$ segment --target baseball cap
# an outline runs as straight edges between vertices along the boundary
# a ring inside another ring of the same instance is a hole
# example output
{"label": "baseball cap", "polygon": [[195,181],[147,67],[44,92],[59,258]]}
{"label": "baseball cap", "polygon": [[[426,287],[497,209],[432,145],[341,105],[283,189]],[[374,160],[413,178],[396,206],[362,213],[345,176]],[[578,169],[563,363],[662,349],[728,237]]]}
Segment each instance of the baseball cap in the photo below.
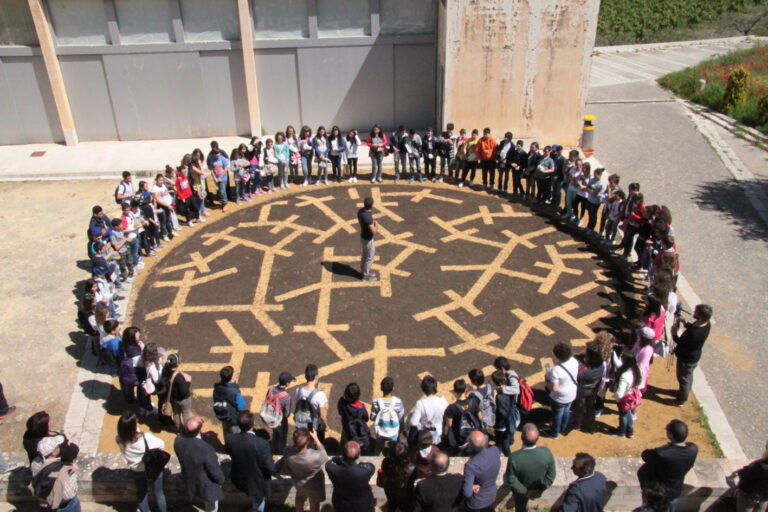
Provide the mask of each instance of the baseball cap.
{"label": "baseball cap", "polygon": [[58,436],[53,436],[45,437],[40,440],[37,445],[37,451],[45,458],[55,451],[58,446],[63,442],[63,436],[56,435]]}
{"label": "baseball cap", "polygon": [[552,151],[557,151],[562,149],[562,146],[561,146],[557,144],[553,144],[551,147]]}
{"label": "baseball cap", "polygon": [[281,385],[285,385],[291,382],[296,380],[295,378],[290,372],[284,371],[279,376],[279,384]]}

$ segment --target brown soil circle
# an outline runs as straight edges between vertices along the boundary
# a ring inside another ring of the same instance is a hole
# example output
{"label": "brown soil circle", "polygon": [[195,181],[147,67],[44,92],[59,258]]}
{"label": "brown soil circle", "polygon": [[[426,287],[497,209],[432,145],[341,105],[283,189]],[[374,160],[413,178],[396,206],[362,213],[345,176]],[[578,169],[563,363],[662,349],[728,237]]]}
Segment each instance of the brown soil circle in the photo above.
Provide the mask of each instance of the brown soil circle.
{"label": "brown soil circle", "polygon": [[[420,378],[430,372],[439,382],[439,392],[452,402],[452,382],[478,367],[489,376],[495,356],[509,357],[515,370],[537,388],[537,398],[544,402],[544,366],[552,361],[551,347],[558,341],[571,341],[577,354],[599,329],[620,330],[624,306],[620,278],[598,254],[552,222],[523,206],[494,196],[438,186],[364,185],[303,188],[259,199],[195,229],[149,268],[134,297],[133,323],[143,329],[145,339],[182,355],[182,369],[191,374],[194,393],[193,411],[212,419],[211,392],[220,368],[231,363],[249,408],[258,412],[267,389],[282,371],[290,371],[302,384],[305,365],[312,362],[320,368],[321,388],[328,394],[331,430],[341,429],[335,405],[349,382],[359,383],[365,404],[380,395],[379,384],[384,375],[395,379],[395,391],[409,410],[421,395]],[[364,196],[374,197],[373,215],[380,225],[374,270],[382,276],[378,283],[362,282],[359,274],[361,248],[357,215]]]}

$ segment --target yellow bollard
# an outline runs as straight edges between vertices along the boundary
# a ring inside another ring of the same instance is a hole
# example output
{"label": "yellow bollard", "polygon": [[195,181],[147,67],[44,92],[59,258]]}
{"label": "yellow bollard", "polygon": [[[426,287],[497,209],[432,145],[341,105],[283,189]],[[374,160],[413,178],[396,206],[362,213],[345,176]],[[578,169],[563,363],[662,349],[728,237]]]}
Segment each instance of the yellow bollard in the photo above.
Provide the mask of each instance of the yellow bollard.
{"label": "yellow bollard", "polygon": [[586,115],[584,118],[584,125],[582,134],[581,149],[586,158],[591,157],[594,153],[594,126],[593,122],[595,119],[595,115]]}

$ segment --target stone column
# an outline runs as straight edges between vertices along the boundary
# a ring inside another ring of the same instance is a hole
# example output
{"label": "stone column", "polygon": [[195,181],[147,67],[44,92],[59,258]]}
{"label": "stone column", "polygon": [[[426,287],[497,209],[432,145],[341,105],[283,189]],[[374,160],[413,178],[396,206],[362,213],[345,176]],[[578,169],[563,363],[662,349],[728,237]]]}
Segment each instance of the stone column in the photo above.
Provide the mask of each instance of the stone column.
{"label": "stone column", "polygon": [[454,122],[457,127],[484,129],[487,125],[499,139],[509,129],[516,138],[536,137],[541,144],[578,145],[584,112],[600,2],[595,0],[452,0],[440,5],[438,39],[438,65],[444,69],[444,84],[438,92],[438,98],[442,98],[442,123]]}
{"label": "stone column", "polygon": [[42,55],[52,90],[54,99],[66,145],[78,145],[78,138],[72,113],[68,99],[62,74],[50,30],[49,24],[41,4],[39,0],[28,0],[28,2],[38,39]]}
{"label": "stone column", "polygon": [[249,0],[238,0],[238,11],[246,87],[249,116],[250,131],[252,136],[261,136],[262,126],[260,116],[260,111],[255,63],[253,36],[253,26],[251,9]]}

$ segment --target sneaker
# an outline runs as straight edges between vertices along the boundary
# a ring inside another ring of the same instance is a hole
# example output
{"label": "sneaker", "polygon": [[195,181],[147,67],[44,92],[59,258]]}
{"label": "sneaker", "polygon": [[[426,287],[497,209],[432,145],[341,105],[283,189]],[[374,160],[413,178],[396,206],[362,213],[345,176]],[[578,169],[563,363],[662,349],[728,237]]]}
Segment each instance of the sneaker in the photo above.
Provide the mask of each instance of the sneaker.
{"label": "sneaker", "polygon": [[437,178],[436,177],[432,177],[431,180],[433,183],[437,182]]}
{"label": "sneaker", "polygon": [[4,420],[10,416],[16,411],[16,407],[14,406],[10,406],[6,412],[1,415],[0,416],[0,421]]}
{"label": "sneaker", "polygon": [[458,188],[463,188],[464,184],[465,183],[461,182],[458,184]]}
{"label": "sneaker", "polygon": [[321,181],[319,180],[316,182],[315,183],[316,186],[320,186],[321,185]]}
{"label": "sneaker", "polygon": [[158,250],[156,249],[161,249],[167,247],[167,245],[162,243],[161,243],[154,249]]}
{"label": "sneaker", "polygon": [[374,184],[376,182],[375,178],[373,179],[371,179],[371,184]]}
{"label": "sneaker", "polygon": [[443,177],[440,177],[438,181],[439,183],[443,183],[444,180]]}
{"label": "sneaker", "polygon": [[398,184],[399,180],[399,177],[395,177],[394,183],[397,184]]}
{"label": "sneaker", "polygon": [[424,183],[426,181],[425,178],[423,178],[423,177],[418,180],[422,183]]}
{"label": "sneaker", "polygon": [[303,181],[305,182],[301,185],[304,187],[308,186],[308,185],[307,181]]}
{"label": "sneaker", "polygon": [[179,232],[183,231],[181,230],[183,229],[179,226],[180,227],[174,227],[174,231]]}
{"label": "sneaker", "polygon": [[374,282],[379,281],[379,276],[376,274],[371,274],[362,278],[364,279],[362,280],[369,282]]}
{"label": "sneaker", "polygon": [[171,241],[169,237],[167,235],[163,237],[162,236],[162,240],[166,241],[164,242],[169,242]]}
{"label": "sneaker", "polygon": [[189,221],[188,224],[189,227],[194,227],[194,225],[195,225],[193,221]]}
{"label": "sneaker", "polygon": [[202,217],[198,219],[198,222],[207,222],[207,220],[203,217]]}
{"label": "sneaker", "polygon": [[141,262],[134,266],[134,269],[140,270],[145,268],[145,264],[142,262]]}
{"label": "sneaker", "polygon": [[324,179],[324,185],[327,185],[325,186],[329,185],[329,183],[327,179]]}
{"label": "sneaker", "polygon": [[350,178],[346,181],[348,181],[348,183],[354,183],[354,178]]}
{"label": "sneaker", "polygon": [[251,202],[252,200],[250,196],[248,196],[244,199],[248,202]]}
{"label": "sneaker", "polygon": [[600,417],[602,415],[602,411],[596,411],[594,415],[594,416],[596,419]]}
{"label": "sneaker", "polygon": [[122,278],[122,282],[125,283],[129,284],[134,282],[132,278],[130,277],[124,277],[126,278]]}
{"label": "sneaker", "polygon": [[[125,297],[120,295],[114,295],[113,298],[114,301],[119,301],[124,300]],[[119,308],[117,305],[116,308]]]}
{"label": "sneaker", "polygon": [[239,205],[237,206],[241,205],[240,199],[237,199],[236,201],[236,205]]}
{"label": "sneaker", "polygon": [[634,433],[633,431],[629,431],[626,433],[626,437],[629,439],[632,439],[634,437]]}
{"label": "sneaker", "polygon": [[207,217],[211,215],[209,211],[205,210],[203,214]]}
{"label": "sneaker", "polygon": [[617,429],[610,434],[616,437],[623,438],[625,437],[625,433],[620,431]]}
{"label": "sneaker", "polygon": [[382,183],[383,181],[383,180],[380,176],[377,181],[379,182],[377,183]]}
{"label": "sneaker", "polygon": [[410,178],[409,180],[409,184],[410,184],[414,182],[414,178]]}
{"label": "sneaker", "polygon": [[473,180],[470,180],[469,183],[469,185],[468,185],[470,188],[474,186]]}

